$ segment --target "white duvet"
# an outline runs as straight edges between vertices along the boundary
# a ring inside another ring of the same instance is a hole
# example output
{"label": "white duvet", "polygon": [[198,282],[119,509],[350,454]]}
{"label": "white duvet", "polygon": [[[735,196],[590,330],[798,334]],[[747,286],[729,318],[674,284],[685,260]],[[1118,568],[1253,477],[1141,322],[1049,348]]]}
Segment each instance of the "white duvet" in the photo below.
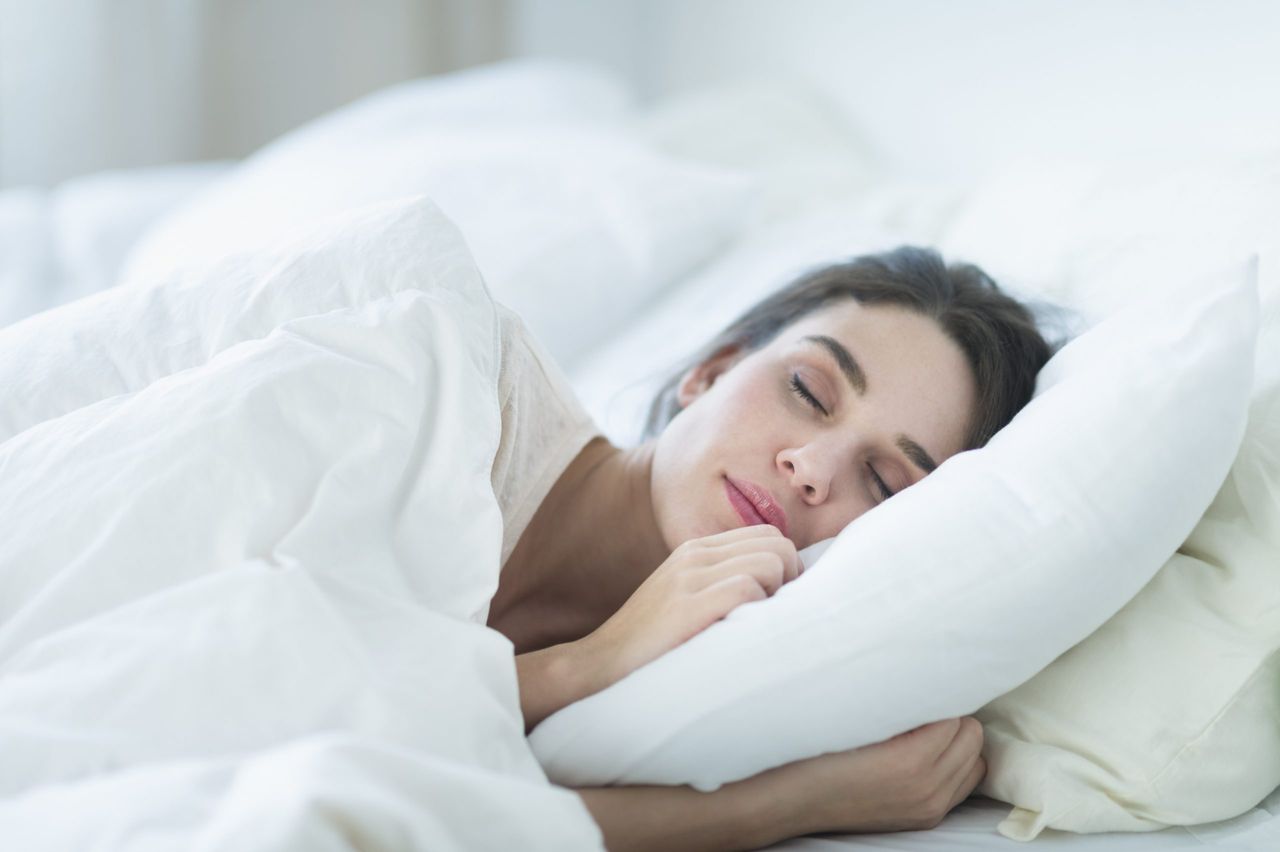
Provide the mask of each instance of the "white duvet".
{"label": "white duvet", "polygon": [[[31,423],[0,444],[0,836],[13,849],[530,850],[601,849],[601,835],[575,793],[549,784],[525,741],[511,643],[483,623],[498,578],[502,519],[488,479],[501,425],[496,397],[499,340],[492,303],[454,228],[427,202],[416,202],[326,236],[327,268],[306,257],[220,268],[186,287],[242,288],[235,275],[262,274],[248,305],[258,323],[164,311],[163,287],[112,290],[105,316],[146,316],[151,327],[112,331],[78,308],[36,318],[45,340],[42,380],[18,386]],[[6,347],[24,339],[22,323],[0,336],[0,375],[18,376],[21,356]],[[95,359],[101,387],[78,380],[74,352]]]}

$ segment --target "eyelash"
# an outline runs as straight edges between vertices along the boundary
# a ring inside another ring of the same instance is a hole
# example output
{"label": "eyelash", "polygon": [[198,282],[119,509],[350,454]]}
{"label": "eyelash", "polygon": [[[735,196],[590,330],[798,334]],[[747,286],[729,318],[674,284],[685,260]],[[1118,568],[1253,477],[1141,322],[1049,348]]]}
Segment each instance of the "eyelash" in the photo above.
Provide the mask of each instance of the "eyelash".
{"label": "eyelash", "polygon": [[[826,415],[827,411],[799,378],[798,374],[793,373],[790,379],[790,385],[794,393],[814,408]],[[868,463],[867,467],[883,497],[886,501],[897,492],[890,490],[872,466]]]}
{"label": "eyelash", "polygon": [[891,491],[869,463],[866,467],[870,470],[876,484],[881,491],[883,499],[886,500],[895,495],[895,492]]}
{"label": "eyelash", "polygon": [[826,410],[798,377],[798,374],[793,373],[790,380],[790,384],[795,393],[824,415],[829,414]]}

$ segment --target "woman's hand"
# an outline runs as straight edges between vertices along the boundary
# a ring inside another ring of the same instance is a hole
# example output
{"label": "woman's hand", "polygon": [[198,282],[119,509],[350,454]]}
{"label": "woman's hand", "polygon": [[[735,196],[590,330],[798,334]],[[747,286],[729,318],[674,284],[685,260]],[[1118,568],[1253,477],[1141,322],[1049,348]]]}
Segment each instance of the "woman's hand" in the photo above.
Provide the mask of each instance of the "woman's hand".
{"label": "woman's hand", "polygon": [[775,840],[819,832],[880,832],[934,828],[957,805],[969,796],[985,775],[987,765],[981,755],[984,738],[981,724],[971,716],[940,721],[908,731],[887,741],[847,751],[827,754],[781,766],[739,782],[762,808],[772,808]]}
{"label": "woman's hand", "polygon": [[639,667],[688,640],[740,604],[772,595],[782,584],[796,577],[804,570],[793,543],[771,525],[755,525],[688,541],[680,545],[637,589],[613,616],[582,639],[519,655],[515,658],[526,733],[548,716],[571,703],[605,689]]}
{"label": "woman's hand", "polygon": [[791,763],[705,793],[686,786],[625,786],[581,789],[577,791],[602,831],[609,852],[661,849],[671,852],[725,852],[766,847],[794,837],[821,832],[861,833],[929,829],[939,824],[944,816],[971,793],[987,770],[981,755],[982,729],[974,718],[938,721],[877,744]]}
{"label": "woman's hand", "polygon": [[595,662],[605,687],[611,684],[683,643],[742,604],[771,596],[785,583],[796,578],[804,570],[793,542],[772,525],[753,525],[683,542],[637,589],[623,606],[597,629],[579,641],[585,653]]}

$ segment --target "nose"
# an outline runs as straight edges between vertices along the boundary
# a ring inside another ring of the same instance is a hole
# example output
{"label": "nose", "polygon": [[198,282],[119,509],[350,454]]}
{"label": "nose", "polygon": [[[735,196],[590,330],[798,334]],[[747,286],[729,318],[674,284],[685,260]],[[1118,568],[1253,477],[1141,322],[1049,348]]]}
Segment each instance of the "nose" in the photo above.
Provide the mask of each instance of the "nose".
{"label": "nose", "polygon": [[830,488],[831,478],[829,472],[831,465],[816,457],[817,453],[811,448],[782,450],[777,457],[777,463],[784,476],[784,480],[798,493],[805,503],[812,505],[820,504],[827,499]]}

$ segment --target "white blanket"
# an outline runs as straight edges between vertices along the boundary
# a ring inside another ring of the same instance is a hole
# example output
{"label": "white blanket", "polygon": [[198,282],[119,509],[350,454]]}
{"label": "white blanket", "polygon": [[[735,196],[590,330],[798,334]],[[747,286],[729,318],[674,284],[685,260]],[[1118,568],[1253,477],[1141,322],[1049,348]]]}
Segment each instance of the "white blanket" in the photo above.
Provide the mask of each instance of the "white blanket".
{"label": "white blanket", "polygon": [[265,336],[231,345],[203,363],[33,425],[0,446],[0,834],[14,849],[267,849],[598,850],[602,837],[576,794],[549,784],[525,742],[511,642],[482,623],[498,577],[502,519],[488,478],[499,435],[496,316],[478,275],[451,276],[452,290],[434,279],[357,305],[293,318]]}

